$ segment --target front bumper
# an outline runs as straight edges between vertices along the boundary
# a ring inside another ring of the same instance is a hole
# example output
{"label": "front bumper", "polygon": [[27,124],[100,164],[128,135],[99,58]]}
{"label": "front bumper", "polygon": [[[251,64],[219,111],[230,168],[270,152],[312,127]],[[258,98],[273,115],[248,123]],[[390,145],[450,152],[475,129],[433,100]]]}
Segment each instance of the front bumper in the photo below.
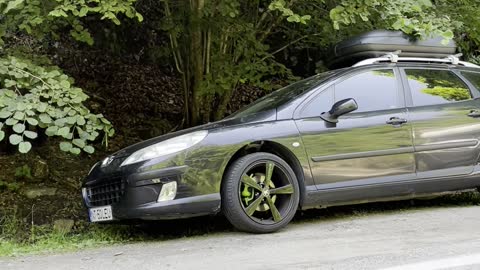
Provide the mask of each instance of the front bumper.
{"label": "front bumper", "polygon": [[116,220],[129,219],[152,220],[159,220],[183,218],[215,214],[220,211],[220,193],[203,195],[171,200],[173,201],[159,202],[151,203],[133,207],[122,208],[122,206],[112,206],[113,216]]}
{"label": "front bumper", "polygon": [[[92,208],[110,205],[112,209],[114,220],[130,220],[134,219],[147,220],[155,220],[185,218],[204,215],[210,215],[219,213],[221,200],[219,193],[211,190],[205,192],[199,191],[197,186],[191,181],[185,180],[185,175],[190,167],[186,165],[181,165],[155,170],[130,173],[126,172],[113,174],[109,173],[90,181],[86,181],[83,188],[83,198],[87,208]],[[177,192],[174,200],[157,202],[161,190],[163,185],[172,181],[177,181]]]}

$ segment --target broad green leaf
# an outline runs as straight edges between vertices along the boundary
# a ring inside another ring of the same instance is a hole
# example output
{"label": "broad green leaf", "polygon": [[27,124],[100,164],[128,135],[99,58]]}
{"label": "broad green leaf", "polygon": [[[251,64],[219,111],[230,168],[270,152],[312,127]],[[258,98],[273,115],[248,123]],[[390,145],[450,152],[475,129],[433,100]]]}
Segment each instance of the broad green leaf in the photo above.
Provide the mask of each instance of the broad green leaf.
{"label": "broad green leaf", "polygon": [[78,116],[77,119],[77,125],[78,125],[82,126],[86,124],[85,118],[82,116]]}
{"label": "broad green leaf", "polygon": [[77,120],[76,117],[74,117],[70,116],[72,117],[67,117],[66,120],[67,123],[72,125],[76,123]]}
{"label": "broad green leaf", "polygon": [[27,104],[20,102],[21,103],[17,103],[17,111],[25,111],[27,108]]}
{"label": "broad green leaf", "polygon": [[31,139],[35,139],[39,136],[38,135],[36,132],[30,131],[26,131],[25,130],[24,135],[27,137]]}
{"label": "broad green leaf", "polygon": [[46,111],[47,109],[47,104],[42,102],[43,103],[39,103],[37,107],[36,106],[37,111],[42,112],[42,113]]}
{"label": "broad green leaf", "polygon": [[66,11],[59,9],[57,9],[52,11],[48,14],[51,16],[56,17],[66,17],[64,18],[68,17],[67,13],[64,12]]}
{"label": "broad green leaf", "polygon": [[50,116],[46,114],[41,114],[39,117],[40,121],[46,124],[48,124],[52,123],[52,120]]}
{"label": "broad green leaf", "polygon": [[290,22],[300,22],[300,16],[296,14],[295,14],[293,15],[292,15],[288,17],[287,16],[287,21]]}
{"label": "broad green leaf", "polygon": [[58,137],[59,136],[66,137],[69,135],[70,129],[69,127],[64,127],[60,128],[57,132]]}
{"label": "broad green leaf", "polygon": [[23,141],[22,137],[16,134],[12,134],[11,136],[10,134],[9,140],[10,144],[14,145],[18,145],[19,143]]}
{"label": "broad green leaf", "polygon": [[4,140],[3,139],[5,138],[5,132],[4,131],[0,131],[0,142]]}
{"label": "broad green leaf", "polygon": [[445,45],[448,44],[449,41],[454,38],[454,33],[450,30],[445,31],[442,35],[443,37],[446,41],[443,42]]}
{"label": "broad green leaf", "polygon": [[18,111],[22,111],[26,110],[27,107],[25,103],[17,103],[17,109]]}
{"label": "broad green leaf", "polygon": [[12,114],[12,112],[4,110],[3,110],[1,111],[0,112],[0,117],[1,119],[5,119],[11,116]]}
{"label": "broad green leaf", "polygon": [[31,150],[32,146],[30,142],[20,142],[19,147],[19,152],[25,154],[29,152]]}
{"label": "broad green leaf", "polygon": [[81,151],[79,148],[73,147],[75,148],[71,148],[70,151],[72,154],[79,155]]}
{"label": "broad green leaf", "polygon": [[61,75],[61,73],[57,70],[53,70],[51,71],[47,74],[44,76],[47,78],[53,78]]}
{"label": "broad green leaf", "polygon": [[62,118],[60,119],[58,119],[54,121],[54,124],[59,127],[63,127],[65,125],[66,121],[66,119]]}
{"label": "broad green leaf", "polygon": [[51,126],[47,128],[45,132],[46,135],[52,137],[50,136],[54,136],[56,135],[58,131],[58,127],[56,126]]}
{"label": "broad green leaf", "polygon": [[25,116],[25,113],[20,111],[17,111],[14,115],[13,117],[18,120],[24,120]]}
{"label": "broad green leaf", "polygon": [[85,147],[84,146],[83,150],[88,153],[91,154],[93,154],[95,150],[92,146],[89,145]]}
{"label": "broad green leaf", "polygon": [[19,123],[15,125],[14,124],[13,129],[16,133],[21,134],[25,131],[25,127],[26,128],[24,124],[20,123]]}
{"label": "broad green leaf", "polygon": [[60,149],[65,152],[69,152],[72,148],[73,147],[71,143],[69,142],[61,142],[60,145]]}
{"label": "broad green leaf", "polygon": [[111,125],[111,122],[105,118],[104,119],[102,115],[102,118],[100,118],[103,123],[109,125]]}
{"label": "broad green leaf", "polygon": [[18,123],[18,120],[17,120],[13,118],[10,118],[6,120],[5,123],[7,125],[12,126]]}
{"label": "broad green leaf", "polygon": [[3,10],[3,14],[6,14],[11,10],[19,8],[20,6],[26,0],[12,0],[14,1],[9,1],[6,8]]}
{"label": "broad green leaf", "polygon": [[66,80],[60,82],[60,86],[64,88],[70,88],[70,82]]}
{"label": "broad green leaf", "polygon": [[36,126],[38,125],[38,121],[36,119],[32,118],[27,118],[26,121],[32,126]]}
{"label": "broad green leaf", "polygon": [[84,148],[86,145],[85,141],[80,139],[75,139],[72,141],[74,145],[78,146],[80,148]]}
{"label": "broad green leaf", "polygon": [[79,17],[83,17],[87,15],[88,11],[88,7],[82,7],[78,15]]}
{"label": "broad green leaf", "polygon": [[418,12],[422,11],[422,7],[421,6],[417,4],[413,4],[412,6],[412,10],[416,12]]}
{"label": "broad green leaf", "polygon": [[72,99],[72,102],[75,103],[81,103],[84,99],[80,97],[76,97]]}
{"label": "broad green leaf", "polygon": [[5,87],[9,88],[13,86],[16,86],[17,84],[18,83],[14,80],[11,80],[7,79],[5,81]]}

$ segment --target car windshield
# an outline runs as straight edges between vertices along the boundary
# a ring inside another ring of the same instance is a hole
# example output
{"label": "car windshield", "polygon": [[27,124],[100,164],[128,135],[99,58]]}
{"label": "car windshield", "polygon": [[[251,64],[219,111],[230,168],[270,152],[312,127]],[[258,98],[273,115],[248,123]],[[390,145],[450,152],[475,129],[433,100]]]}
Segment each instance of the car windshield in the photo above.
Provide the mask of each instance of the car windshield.
{"label": "car windshield", "polygon": [[318,85],[323,81],[339,71],[338,70],[321,73],[303,80],[297,82],[275,91],[259,99],[251,104],[229,116],[228,118],[234,118],[243,117],[257,113],[267,111],[278,107],[288,102],[306,92],[314,88]]}

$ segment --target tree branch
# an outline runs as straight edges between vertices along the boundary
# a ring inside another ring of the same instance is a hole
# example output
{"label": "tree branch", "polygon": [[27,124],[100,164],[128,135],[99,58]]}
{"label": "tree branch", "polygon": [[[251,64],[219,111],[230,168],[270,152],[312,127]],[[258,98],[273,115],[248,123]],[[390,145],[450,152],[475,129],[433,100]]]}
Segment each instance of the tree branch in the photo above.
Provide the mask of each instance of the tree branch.
{"label": "tree branch", "polygon": [[[269,54],[274,55],[284,50],[290,46],[306,38],[313,36],[318,36],[322,34],[318,33],[316,34],[306,35],[296,39],[290,42],[283,46],[271,53]],[[261,60],[263,61],[270,57],[271,56],[266,56]]]}

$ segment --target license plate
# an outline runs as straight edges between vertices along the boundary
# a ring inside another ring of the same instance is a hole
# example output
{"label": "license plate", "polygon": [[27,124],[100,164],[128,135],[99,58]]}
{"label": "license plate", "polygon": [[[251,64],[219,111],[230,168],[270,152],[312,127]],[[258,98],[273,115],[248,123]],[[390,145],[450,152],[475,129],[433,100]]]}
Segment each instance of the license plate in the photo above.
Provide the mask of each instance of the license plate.
{"label": "license plate", "polygon": [[112,207],[110,206],[103,206],[105,207],[101,207],[93,208],[89,209],[89,214],[91,223],[92,222],[99,222],[113,220],[112,209]]}

